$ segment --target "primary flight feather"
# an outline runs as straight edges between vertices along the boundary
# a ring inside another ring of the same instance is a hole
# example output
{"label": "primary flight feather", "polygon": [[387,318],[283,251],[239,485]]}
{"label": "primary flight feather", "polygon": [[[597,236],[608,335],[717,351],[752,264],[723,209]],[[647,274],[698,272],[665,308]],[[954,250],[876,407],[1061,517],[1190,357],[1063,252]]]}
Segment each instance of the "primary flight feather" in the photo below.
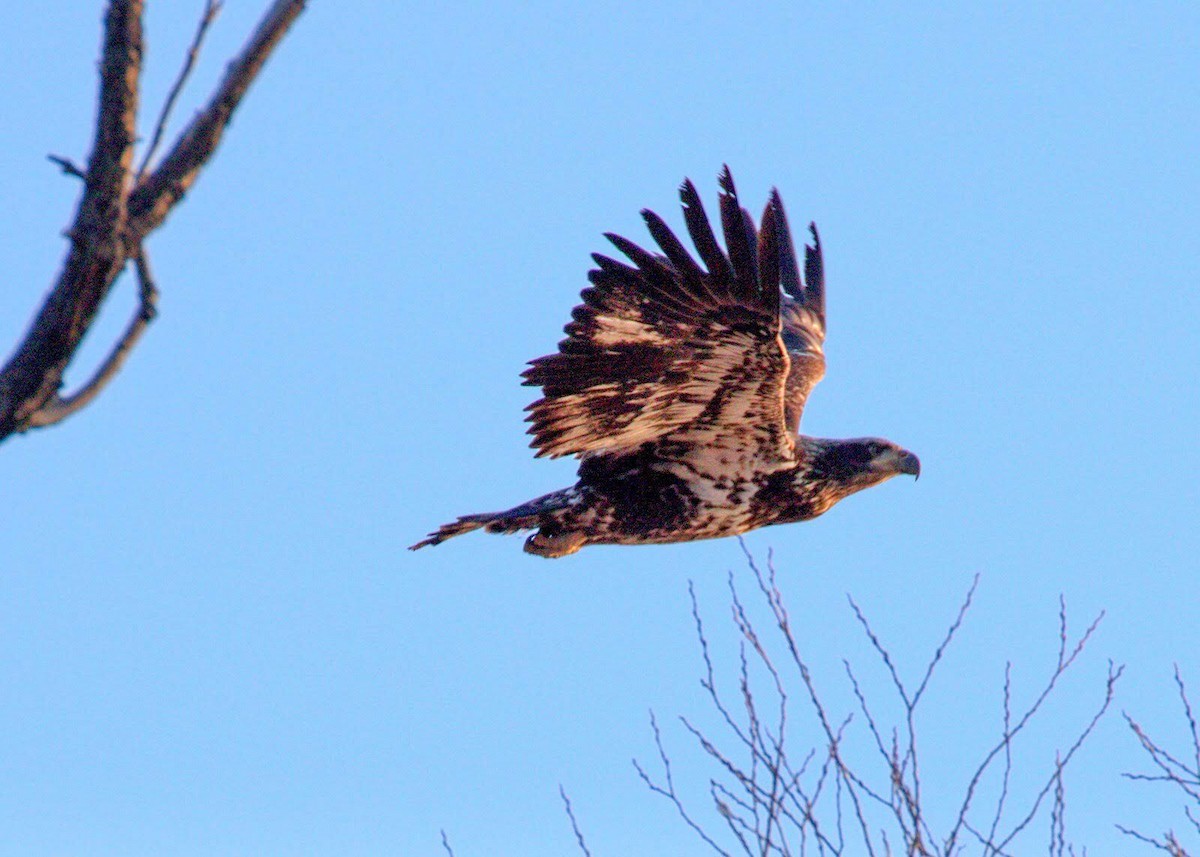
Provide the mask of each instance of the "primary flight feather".
{"label": "primary flight feather", "polygon": [[685,225],[699,257],[698,263],[662,219],[648,209],[641,212],[660,252],[655,254],[618,235],[605,235],[632,265],[599,254],[557,353],[533,360],[524,374],[525,384],[542,387],[543,397],[527,408],[536,456],[576,455],[581,459],[576,484],[502,512],[465,515],[412,546],[413,550],[480,528],[497,534],[536,530],[525,542],[525,551],[546,557],[562,557],[590,544],[650,544],[687,541],[740,534],[762,526],[814,519],[844,497],[901,473],[920,475],[917,456],[883,439],[828,440],[796,434],[807,396],[824,374],[825,286],[820,239],[813,223],[801,273],[780,195],[773,190],[758,226],[740,203],[727,167],[720,176],[719,212],[725,247],[720,247],[694,185],[686,179],[680,189]]}

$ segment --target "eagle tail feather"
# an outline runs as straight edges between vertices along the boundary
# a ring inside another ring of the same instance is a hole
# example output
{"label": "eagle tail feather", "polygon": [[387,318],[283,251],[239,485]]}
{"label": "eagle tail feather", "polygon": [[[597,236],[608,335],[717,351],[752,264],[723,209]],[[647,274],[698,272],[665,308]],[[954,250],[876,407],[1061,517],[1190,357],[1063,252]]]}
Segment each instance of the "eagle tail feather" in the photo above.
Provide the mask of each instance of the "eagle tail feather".
{"label": "eagle tail feather", "polygon": [[426,546],[436,545],[446,540],[481,528],[490,533],[509,534],[540,527],[546,523],[546,516],[570,506],[579,495],[577,489],[570,488],[552,492],[503,512],[469,514],[461,516],[454,521],[443,525],[426,538],[411,546],[409,550],[416,550]]}

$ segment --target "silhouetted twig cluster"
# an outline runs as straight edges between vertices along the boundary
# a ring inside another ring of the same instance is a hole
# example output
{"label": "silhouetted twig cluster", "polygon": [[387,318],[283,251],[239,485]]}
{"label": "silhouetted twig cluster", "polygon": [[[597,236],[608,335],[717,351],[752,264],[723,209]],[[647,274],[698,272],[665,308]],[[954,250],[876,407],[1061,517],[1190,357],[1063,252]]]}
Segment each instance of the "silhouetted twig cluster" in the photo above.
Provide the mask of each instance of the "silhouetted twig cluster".
{"label": "silhouetted twig cluster", "polygon": [[[935,826],[927,810],[919,744],[919,714],[934,673],[963,622],[976,590],[977,577],[915,686],[904,680],[889,650],[853,598],[849,606],[887,672],[902,713],[897,724],[886,725],[875,712],[875,703],[846,660],[842,663],[859,710],[835,717],[818,689],[793,630],[771,560],[764,571],[747,552],[752,578],[771,618],[770,642],[748,614],[745,601],[731,574],[732,620],[740,638],[736,695],[726,695],[717,682],[709,640],[693,589],[689,588],[704,669],[701,684],[724,726],[725,736],[717,738],[683,717],[680,722],[718,771],[708,782],[713,818],[690,807],[678,787],[658,720],[650,714],[660,769],[653,775],[635,760],[636,769],[651,791],[666,798],[696,835],[718,854],[779,855],[808,854],[1004,855],[1039,816],[1048,817],[1050,855],[1074,854],[1065,836],[1063,772],[1110,706],[1122,669],[1110,662],[1101,699],[1093,714],[1049,766],[1041,785],[1030,794],[1014,794],[1014,745],[1082,653],[1103,615],[1098,616],[1074,642],[1069,637],[1065,605],[1060,604],[1057,660],[1033,701],[1014,710],[1011,665],[1005,671],[1001,733],[963,783],[936,782],[937,794],[962,793],[961,801],[949,822]],[[798,753],[789,732],[803,736],[808,748]],[[984,780],[995,797],[981,804]],[[810,733],[801,732],[801,720],[813,720]]]}

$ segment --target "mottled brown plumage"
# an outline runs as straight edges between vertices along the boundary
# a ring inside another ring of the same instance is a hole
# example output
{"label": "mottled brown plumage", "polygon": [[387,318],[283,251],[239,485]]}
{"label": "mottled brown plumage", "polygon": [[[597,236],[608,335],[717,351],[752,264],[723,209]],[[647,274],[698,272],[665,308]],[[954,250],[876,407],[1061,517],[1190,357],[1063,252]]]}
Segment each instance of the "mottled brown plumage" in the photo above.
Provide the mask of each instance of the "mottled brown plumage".
{"label": "mottled brown plumage", "polygon": [[693,184],[686,180],[680,190],[685,223],[700,260],[698,264],[662,219],[649,210],[641,212],[661,253],[652,253],[617,235],[605,235],[632,265],[599,254],[557,353],[536,359],[524,373],[525,384],[541,387],[544,395],[527,409],[536,456],[580,456],[578,484],[502,512],[462,516],[413,546],[414,550],[478,528],[502,534],[537,528],[524,549],[546,557],[564,556],[588,544],[641,544],[677,542],[739,534],[762,526],[814,518],[845,496],[901,473],[918,474],[920,464],[914,455],[882,439],[826,440],[796,435],[808,394],[824,374],[825,301],[823,259],[816,225],[809,225],[814,243],[806,247],[802,278],[780,196],[773,190],[758,227],[740,204],[727,167],[720,177],[720,216],[726,249],[718,243]]}

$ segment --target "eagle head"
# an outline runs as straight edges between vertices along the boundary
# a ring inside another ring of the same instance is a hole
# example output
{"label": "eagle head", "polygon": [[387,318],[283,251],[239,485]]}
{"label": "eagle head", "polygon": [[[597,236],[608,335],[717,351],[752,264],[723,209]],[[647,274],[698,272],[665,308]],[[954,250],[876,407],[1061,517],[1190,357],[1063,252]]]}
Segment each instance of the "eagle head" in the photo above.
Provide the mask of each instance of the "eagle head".
{"label": "eagle head", "polygon": [[919,478],[920,462],[916,455],[887,440],[879,438],[860,438],[845,440],[817,440],[812,460],[813,470],[839,481],[863,478],[869,480],[867,484],[872,485],[899,474],[908,474]]}
{"label": "eagle head", "polygon": [[920,477],[920,461],[915,454],[887,440],[879,438],[863,438],[840,440],[810,438],[801,436],[799,440],[804,462],[796,477],[810,488],[815,512],[819,514],[846,496],[877,484],[899,474],[905,474]]}

